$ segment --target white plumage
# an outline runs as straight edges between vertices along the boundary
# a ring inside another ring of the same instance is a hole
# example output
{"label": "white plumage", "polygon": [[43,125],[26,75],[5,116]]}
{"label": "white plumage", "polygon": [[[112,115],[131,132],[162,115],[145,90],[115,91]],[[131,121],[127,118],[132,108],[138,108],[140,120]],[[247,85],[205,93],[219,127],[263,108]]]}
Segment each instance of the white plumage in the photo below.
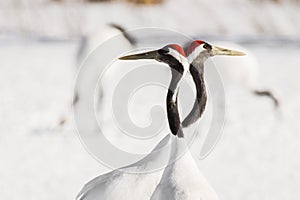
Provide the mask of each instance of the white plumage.
{"label": "white plumage", "polygon": [[122,46],[131,46],[134,42],[131,38],[127,38],[124,34],[124,29],[118,25],[114,24],[108,24],[103,26],[99,29],[99,30],[92,34],[87,35],[81,38],[78,51],[77,54],[77,61],[79,65],[87,58],[89,54],[93,52],[98,46],[102,44],[108,40],[113,38],[114,37],[120,35],[124,35],[124,39],[118,44],[119,49]]}
{"label": "white plumage", "polygon": [[97,177],[92,180],[86,184],[77,196],[77,200],[141,200],[141,199],[145,200],[150,199],[151,195],[159,182],[160,179],[163,172],[162,170],[156,170],[155,166],[162,166],[167,164],[169,152],[164,149],[160,151],[169,141],[170,138],[169,133],[153,150],[151,153],[141,160],[135,163],[125,167],[115,170],[103,175]]}
{"label": "white plumage", "polygon": [[194,200],[198,199],[205,200],[219,200],[215,192],[209,184],[201,173],[195,161],[189,151],[186,142],[184,138],[179,138],[172,135],[171,137],[172,139],[170,159],[169,164],[165,169],[161,179],[150,200],[162,200],[166,199],[175,200]]}
{"label": "white plumage", "polygon": [[[115,55],[130,50],[135,42],[132,38],[125,33],[123,28],[115,24],[109,24],[102,27],[97,31],[93,34],[87,35],[81,38],[78,49],[77,54],[76,72],[80,73],[83,76],[77,76],[76,83],[76,87],[74,93],[73,104],[74,108],[78,107],[78,101],[85,101],[81,100],[91,93],[95,92],[97,103],[97,107],[99,107],[104,93],[102,85],[95,90],[99,80],[104,70],[109,68],[108,73],[105,73],[102,84],[109,84],[108,82],[113,78],[125,72],[126,68],[122,67],[118,67],[118,63],[114,63],[110,66],[102,64],[105,60],[107,58],[115,59]],[[59,124],[63,125],[69,117],[69,111],[61,118]],[[110,49],[105,49],[100,45],[106,44],[108,41]],[[89,106],[86,102],[83,102],[82,105]],[[118,48],[111,48],[115,46],[118,46]],[[84,78],[77,78],[82,77]]]}
{"label": "white plumage", "polygon": [[[97,177],[84,186],[77,199],[82,200],[102,199],[109,200],[114,200],[118,199],[131,200],[149,199],[154,200],[192,200],[196,199],[209,200],[217,200],[218,198],[216,194],[199,171],[196,163],[187,149],[186,141],[183,137],[183,133],[180,135],[179,133],[182,127],[177,108],[177,94],[181,78],[186,74],[189,64],[187,58],[180,58],[182,64],[175,64],[178,68],[182,67],[182,75],[172,74],[172,78],[170,83],[170,87],[174,87],[174,91],[168,90],[167,104],[168,117],[171,133],[178,136],[171,136],[171,143],[170,151],[156,151],[169,141],[169,136],[165,137],[150,154],[140,161],[128,166]],[[165,55],[169,60],[170,52],[166,49],[170,49],[172,45],[168,45],[162,49],[140,54],[125,56],[120,59],[142,59],[145,57],[154,59],[163,60]],[[152,169],[153,163],[166,161],[163,166],[166,166],[164,170],[160,170],[149,173],[146,173]],[[176,63],[173,59],[164,62],[171,62],[170,67]],[[135,173],[127,173],[128,170],[137,172]],[[165,152],[168,155],[166,160],[162,159],[165,158]],[[175,56],[171,56],[177,60],[179,59]],[[177,44],[176,48],[180,48]],[[177,128],[179,124],[179,131]],[[186,67],[180,65],[186,65]],[[173,44],[173,49],[175,48]]]}
{"label": "white plumage", "polygon": [[[76,96],[80,101],[80,96],[84,96],[87,89],[91,89],[95,90],[96,84],[99,79],[104,72],[104,70],[109,68],[109,73],[105,73],[103,76],[104,80],[103,84],[107,84],[108,81],[124,71],[124,67],[118,67],[118,63],[114,64],[111,66],[104,65],[105,58],[109,58],[114,59],[117,52],[131,49],[132,45],[130,41],[125,36],[123,30],[119,26],[110,24],[103,27],[95,33],[88,36],[83,37],[81,41],[77,56],[78,66],[82,65],[79,73],[83,73],[87,80],[80,82],[75,90]],[[106,43],[104,42],[109,42],[109,47],[111,48],[117,45],[118,49],[105,49],[100,46]],[[100,99],[103,94],[103,88],[98,88],[97,94]]]}

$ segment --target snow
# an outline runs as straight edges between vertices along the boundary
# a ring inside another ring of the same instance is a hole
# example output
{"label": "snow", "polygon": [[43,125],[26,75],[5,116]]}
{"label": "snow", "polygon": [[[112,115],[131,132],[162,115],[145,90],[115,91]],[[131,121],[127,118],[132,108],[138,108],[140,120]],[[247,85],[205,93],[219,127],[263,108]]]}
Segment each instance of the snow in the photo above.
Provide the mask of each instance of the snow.
{"label": "snow", "polygon": [[[82,147],[73,129],[72,120],[62,129],[56,127],[57,122],[68,106],[71,96],[74,73],[73,63],[77,46],[76,42],[45,42],[11,41],[1,43],[0,49],[1,55],[0,81],[1,93],[1,116],[0,155],[2,159],[0,167],[0,183],[3,199],[18,199],[22,197],[28,199],[73,199],[86,181],[108,170],[95,161]],[[298,78],[300,61],[298,57],[300,50],[292,45],[275,44],[271,46],[251,45],[246,46],[256,56],[261,67],[260,80],[262,84],[267,85],[279,95],[281,102],[281,107],[279,111],[274,110],[271,102],[267,99],[256,98],[245,91],[230,89],[227,94],[227,115],[223,136],[212,153],[204,160],[199,161],[200,168],[221,199],[287,199],[291,200],[298,199],[300,178],[298,153],[300,145],[298,119],[300,94],[296,92],[300,86]],[[197,149],[194,154],[197,159],[198,154]]]}
{"label": "snow", "polygon": [[0,3],[2,9],[0,13],[0,35],[6,36],[13,34],[35,37],[48,38],[75,38],[84,34],[89,34],[94,32],[100,27],[109,22],[114,22],[123,25],[129,29],[133,29],[143,27],[153,27],[170,29],[190,35],[216,35],[220,34],[227,35],[273,35],[286,37],[291,36],[298,37],[300,30],[300,18],[299,11],[300,5],[291,1],[286,1],[277,4],[272,1],[228,0],[207,1],[195,0],[167,0],[163,5],[147,6],[136,6],[120,1],[116,1],[112,3],[92,4],[85,4],[74,1],[67,1],[63,3],[57,3],[45,0],[26,0],[15,2],[2,0]]}
{"label": "snow", "polygon": [[73,79],[73,55],[76,47],[76,43],[42,43],[17,41],[13,42],[1,43],[1,87],[1,120],[0,153],[1,159],[0,172],[0,186],[3,193],[1,198],[8,199],[74,199],[79,189],[86,180],[86,175],[90,176],[97,174],[98,170],[102,168],[84,151],[71,126],[64,130],[58,129],[56,125],[61,115],[69,105],[70,98]]}
{"label": "snow", "polygon": [[[208,181],[214,185],[217,193],[220,195],[220,199],[287,199],[297,199],[300,176],[298,168],[299,164],[296,152],[299,152],[299,127],[297,126],[299,106],[296,102],[300,95],[295,92],[299,86],[297,79],[299,60],[296,55],[299,50],[291,45],[280,49],[280,45],[271,47],[251,46],[251,49],[257,57],[261,68],[261,83],[267,85],[279,95],[282,104],[280,110],[274,111],[269,101],[251,97],[243,91],[236,91],[232,89],[227,95],[226,101],[228,105],[227,114],[227,118],[222,138],[214,151],[201,165],[204,172],[209,172],[214,171],[214,173],[207,175]],[[226,180],[223,185],[219,183],[221,176]],[[224,152],[221,156],[218,151]]]}
{"label": "snow", "polygon": [[[274,110],[272,102],[265,98],[257,98],[248,92],[233,86],[226,91],[226,121],[222,137],[213,152],[203,160],[197,160],[201,171],[221,199],[227,200],[278,199],[298,200],[300,179],[299,166],[300,132],[298,115],[300,111],[299,77],[300,53],[299,35],[300,25],[299,4],[286,3],[280,4],[273,4],[269,2],[259,3],[255,1],[198,1],[194,0],[182,1],[169,1],[162,6],[144,7],[136,7],[119,2],[112,4],[82,4],[70,3],[66,4],[46,3],[42,0],[37,5],[30,1],[23,1],[17,11],[11,2],[2,0],[1,4],[0,21],[0,53],[1,57],[0,78],[0,131],[0,177],[1,199],[74,199],[84,184],[92,178],[110,170],[94,160],[83,148],[77,136],[72,119],[62,128],[58,126],[58,122],[63,115],[69,112],[76,67],[76,52],[79,44],[78,40],[65,40],[91,33],[100,26],[109,21],[120,23],[129,28],[152,26],[168,28],[194,36],[204,35],[208,41],[217,39],[234,39],[250,50],[257,59],[260,67],[259,82],[274,91],[279,97],[281,105],[280,110]],[[191,151],[196,160],[199,156],[199,147],[193,146]],[[215,39],[207,35],[217,35]],[[35,40],[25,40],[28,36]],[[47,38],[57,39],[50,42]],[[186,8],[189,12],[182,12]]]}

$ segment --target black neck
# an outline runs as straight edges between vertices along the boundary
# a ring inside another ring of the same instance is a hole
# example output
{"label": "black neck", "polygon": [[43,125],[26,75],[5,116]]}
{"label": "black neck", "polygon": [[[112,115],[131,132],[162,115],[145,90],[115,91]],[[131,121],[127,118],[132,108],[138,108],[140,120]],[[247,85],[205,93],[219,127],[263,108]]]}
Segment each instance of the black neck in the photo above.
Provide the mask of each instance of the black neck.
{"label": "black neck", "polygon": [[179,83],[183,75],[184,69],[181,63],[180,64],[177,60],[170,64],[172,75],[171,81],[169,86],[166,100],[167,114],[170,129],[172,133],[173,134],[178,136],[179,137],[183,137],[183,133],[182,126],[178,110],[177,97],[178,95]]}
{"label": "black neck", "polygon": [[178,110],[177,98],[178,94],[178,86],[179,82],[182,77],[182,74],[178,73],[176,70],[172,69],[172,77],[170,85],[168,90],[167,97],[166,105],[167,107],[167,115],[169,123],[170,131],[171,129],[172,134],[176,135],[179,137],[183,137],[183,132],[180,118]]}
{"label": "black neck", "polygon": [[184,119],[182,123],[183,127],[187,127],[198,120],[202,115],[205,109],[207,100],[207,96],[205,83],[204,78],[204,65],[203,63],[199,65],[197,63],[197,68],[193,63],[191,64],[190,65],[190,72],[194,81],[196,88],[196,99],[195,101],[192,109],[185,119]]}

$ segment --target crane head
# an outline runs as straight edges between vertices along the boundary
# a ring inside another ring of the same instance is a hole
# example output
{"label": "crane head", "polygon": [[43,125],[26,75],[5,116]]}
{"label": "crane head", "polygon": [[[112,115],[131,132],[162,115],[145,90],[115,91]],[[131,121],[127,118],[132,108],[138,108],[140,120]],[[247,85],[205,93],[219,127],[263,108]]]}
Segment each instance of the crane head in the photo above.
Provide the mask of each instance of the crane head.
{"label": "crane head", "polygon": [[189,46],[187,50],[187,53],[189,62],[192,62],[192,60],[197,59],[199,59],[203,61],[209,57],[211,57],[217,55],[236,56],[242,56],[246,54],[244,53],[239,51],[227,49],[211,45],[201,40],[194,40]]}
{"label": "crane head", "polygon": [[154,59],[160,62],[163,62],[168,64],[172,64],[171,61],[175,59],[184,65],[186,61],[186,57],[185,53],[183,49],[180,45],[174,44],[169,44],[160,49],[141,53],[124,56],[123,56],[118,59],[123,60],[128,60],[147,59]]}
{"label": "crane head", "polygon": [[121,60],[127,60],[148,59],[154,59],[160,62],[166,63],[167,64],[173,69],[183,75],[187,74],[186,73],[189,69],[189,65],[190,65],[186,57],[185,51],[184,50],[180,45],[176,44],[169,44],[160,49],[146,52],[124,56],[119,58]]}

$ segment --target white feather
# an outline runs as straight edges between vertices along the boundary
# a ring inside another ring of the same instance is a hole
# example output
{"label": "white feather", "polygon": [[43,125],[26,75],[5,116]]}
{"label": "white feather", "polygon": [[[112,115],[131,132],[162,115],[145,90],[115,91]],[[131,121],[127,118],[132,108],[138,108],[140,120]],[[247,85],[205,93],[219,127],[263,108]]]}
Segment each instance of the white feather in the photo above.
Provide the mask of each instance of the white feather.
{"label": "white feather", "polygon": [[197,165],[191,155],[188,149],[186,144],[185,139],[172,136],[172,141],[170,158],[170,162],[168,166],[165,170],[162,176],[161,180],[159,184],[152,195],[151,200],[163,200],[167,199],[178,200],[218,200],[217,195],[201,173]]}
{"label": "white feather", "polygon": [[[162,166],[167,163],[169,151],[164,151],[162,154],[159,150],[166,145],[169,141],[170,138],[168,134],[153,150],[152,152],[143,159],[135,163],[125,167],[113,171],[95,178],[86,184],[77,196],[77,200],[123,200],[145,200],[150,199],[151,195],[156,187],[158,183],[163,172],[162,170],[154,170],[154,166],[158,164]],[[134,172],[136,173],[129,173]]]}

